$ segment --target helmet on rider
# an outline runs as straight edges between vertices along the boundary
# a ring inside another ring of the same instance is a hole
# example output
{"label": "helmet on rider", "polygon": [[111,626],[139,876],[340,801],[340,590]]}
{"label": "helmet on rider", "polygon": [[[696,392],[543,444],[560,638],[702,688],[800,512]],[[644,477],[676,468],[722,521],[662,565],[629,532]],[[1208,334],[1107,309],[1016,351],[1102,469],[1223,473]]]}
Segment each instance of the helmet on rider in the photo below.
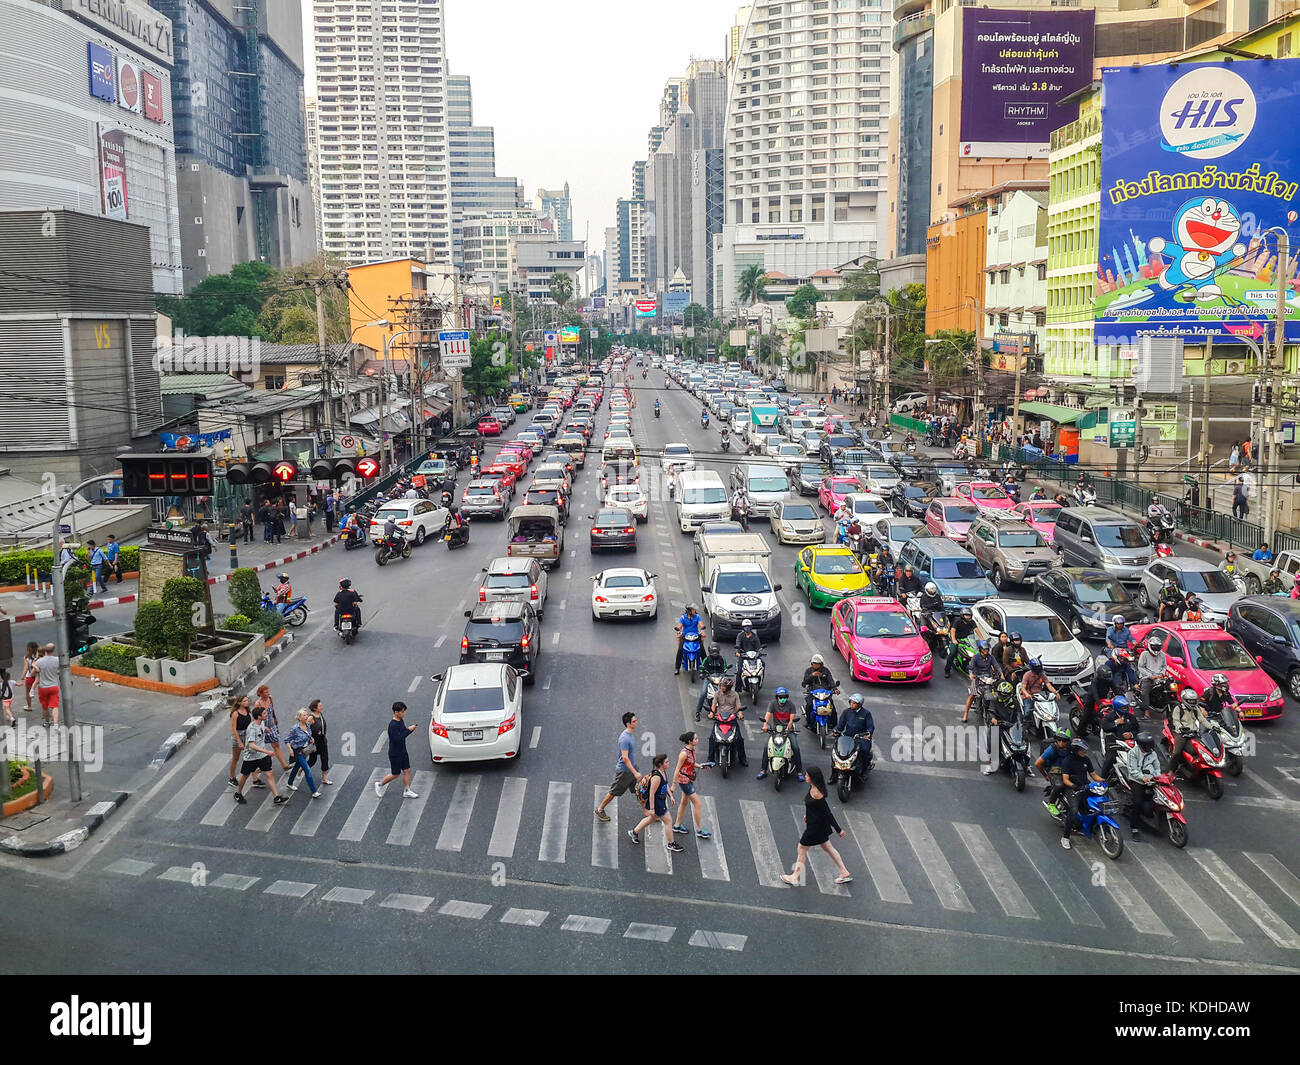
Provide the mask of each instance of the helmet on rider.
{"label": "helmet on rider", "polygon": [[711,643],[708,648],[708,655],[711,657],[716,657],[720,656],[720,647],[715,643]]}
{"label": "helmet on rider", "polygon": [[999,700],[1006,702],[1010,702],[1014,694],[1014,687],[1009,681],[1003,680],[995,687],[995,694]]}
{"label": "helmet on rider", "polygon": [[281,572],[276,578],[281,582],[288,582],[290,578],[286,572]]}
{"label": "helmet on rider", "polygon": [[851,708],[853,705],[860,706],[864,705],[864,696],[860,693],[855,693],[850,696],[848,703]]}
{"label": "helmet on rider", "polygon": [[1126,623],[1124,617],[1116,613],[1112,618],[1112,624],[1117,627],[1123,627]]}
{"label": "helmet on rider", "polygon": [[989,649],[989,643],[985,640],[978,640],[976,646],[978,652],[987,652]]}
{"label": "helmet on rider", "polygon": [[938,589],[936,584],[932,580],[924,585],[924,591],[927,595],[934,596],[938,595]]}
{"label": "helmet on rider", "polygon": [[1175,591],[1177,590],[1177,583],[1174,578],[1170,577],[1165,579],[1164,585],[1166,590]]}
{"label": "helmet on rider", "polygon": [[1229,550],[1225,553],[1225,557],[1224,559],[1225,563],[1233,563],[1236,559],[1236,554],[1233,550]]}
{"label": "helmet on rider", "polygon": [[1014,645],[1021,645],[1023,641],[1022,635],[1018,632],[1011,632],[1009,635],[1010,642]]}
{"label": "helmet on rider", "polygon": [[1199,698],[1194,690],[1190,688],[1184,688],[1179,697],[1180,701],[1189,707],[1195,706]]}
{"label": "helmet on rider", "polygon": [[1068,732],[1064,731],[1057,731],[1051,739],[1056,743],[1067,744],[1071,738]]}
{"label": "helmet on rider", "polygon": [[753,628],[752,621],[748,619],[742,620],[742,629],[748,630]]}
{"label": "helmet on rider", "polygon": [[777,702],[783,704],[789,699],[789,692],[787,688],[783,686],[777,688],[774,693],[774,697]]}
{"label": "helmet on rider", "polygon": [[693,603],[688,603],[685,608],[685,613],[689,615],[695,613],[697,609],[696,605]]}
{"label": "helmet on rider", "polygon": [[1037,658],[1030,658],[1028,665],[1030,670],[1036,673],[1041,673],[1044,669],[1041,659]]}
{"label": "helmet on rider", "polygon": [[1112,708],[1118,710],[1123,710],[1128,709],[1130,704],[1128,698],[1121,694],[1115,696],[1112,701]]}
{"label": "helmet on rider", "polygon": [[1155,746],[1155,740],[1151,733],[1144,731],[1137,734],[1136,741],[1140,749],[1148,754],[1153,751]]}
{"label": "helmet on rider", "polygon": [[1212,679],[1212,683],[1213,687],[1223,692],[1227,691],[1229,687],[1229,681],[1225,674],[1221,673],[1215,673]]}
{"label": "helmet on rider", "polygon": [[1131,660],[1131,656],[1130,652],[1122,648],[1117,648],[1113,653],[1113,658],[1116,663],[1123,665],[1128,664]]}
{"label": "helmet on rider", "polygon": [[904,572],[910,574],[914,572],[913,566],[910,564],[905,564],[904,568]]}
{"label": "helmet on rider", "polygon": [[721,690],[728,691],[732,686],[733,682],[730,677],[723,677],[720,683]]}
{"label": "helmet on rider", "polygon": [[1082,738],[1075,738],[1071,739],[1069,745],[1071,750],[1079,751],[1086,754],[1089,748],[1087,744]]}
{"label": "helmet on rider", "polygon": [[969,618],[973,616],[972,608],[968,605],[962,607],[961,614],[962,612],[963,617]]}

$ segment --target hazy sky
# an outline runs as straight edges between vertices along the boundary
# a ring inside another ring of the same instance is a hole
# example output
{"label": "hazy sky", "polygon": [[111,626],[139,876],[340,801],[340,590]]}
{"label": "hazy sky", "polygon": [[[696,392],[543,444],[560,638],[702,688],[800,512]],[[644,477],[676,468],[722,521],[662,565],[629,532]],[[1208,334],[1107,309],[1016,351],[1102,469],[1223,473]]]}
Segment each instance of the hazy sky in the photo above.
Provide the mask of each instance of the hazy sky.
{"label": "hazy sky", "polygon": [[[670,77],[683,75],[691,58],[720,58],[740,0],[657,0],[633,4],[622,0],[445,0],[449,72],[471,75],[475,123],[495,126],[497,174],[513,176],[523,184],[530,203],[539,187],[558,188],[569,181],[574,213],[574,237],[582,240],[590,223],[590,250],[604,253],[604,228],[615,223],[614,200],[630,195],[632,161],[646,158],[648,129],[656,123],[663,84]],[[310,0],[303,0],[305,37],[311,39]],[[314,70],[308,42],[308,95],[314,93]]]}

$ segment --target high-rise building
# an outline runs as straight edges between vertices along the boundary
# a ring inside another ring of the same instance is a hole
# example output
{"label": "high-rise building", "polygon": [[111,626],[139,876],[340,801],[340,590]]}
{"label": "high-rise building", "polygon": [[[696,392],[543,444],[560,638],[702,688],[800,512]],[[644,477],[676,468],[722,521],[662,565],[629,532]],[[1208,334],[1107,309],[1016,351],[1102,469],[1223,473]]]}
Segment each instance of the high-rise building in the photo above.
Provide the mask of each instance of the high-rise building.
{"label": "high-rise building", "polygon": [[632,163],[632,198],[641,200],[645,199],[647,160],[640,160]]}
{"label": "high-rise building", "polygon": [[539,214],[551,220],[554,234],[562,241],[569,241],[573,240],[572,217],[572,209],[569,185],[566,181],[562,190],[539,189],[536,198],[536,208]]}
{"label": "high-rise building", "polygon": [[452,216],[446,56],[443,0],[314,0],[313,13],[317,83],[318,147],[325,250],[356,263],[410,256],[435,264],[452,261]]}
{"label": "high-rise building", "polygon": [[638,294],[644,291],[646,283],[645,236],[645,200],[637,198],[626,198],[617,200],[618,260],[617,288],[619,292]]}
{"label": "high-rise building", "polygon": [[323,247],[323,236],[321,228],[321,215],[318,207],[320,200],[319,169],[317,137],[317,116],[314,96],[305,99],[308,174],[313,206],[313,215],[316,232],[316,248]]}
{"label": "high-rise building", "polygon": [[317,255],[317,230],[308,169],[301,0],[243,0],[239,3],[210,3],[203,0],[151,0],[152,7],[172,21],[176,63],[170,89],[176,127],[176,166],[185,290],[189,290],[208,275],[226,273],[237,263],[256,260],[281,268],[307,262]]}
{"label": "high-rise building", "polygon": [[738,44],[732,74],[727,80],[725,214],[720,291],[714,291],[715,309],[734,305],[737,277],[751,264],[799,280],[877,251],[884,179],[883,159],[888,115],[889,20],[881,0],[840,0],[822,10],[781,0],[754,2]]}
{"label": "high-rise building", "polygon": [[491,211],[511,211],[524,207],[522,186],[512,177],[498,176],[495,171],[494,127],[474,124],[470,77],[449,75],[447,81],[447,104],[453,235],[453,262],[464,267],[461,227],[466,216]]}
{"label": "high-rise building", "polygon": [[475,277],[482,275],[489,277],[494,281],[498,290],[508,289],[511,281],[511,241],[520,234],[540,234],[546,232],[544,220],[534,211],[525,209],[468,212],[461,219],[463,250],[462,270],[467,276]]}
{"label": "high-rise building", "polygon": [[620,256],[618,240],[619,226],[605,227],[604,233],[605,241],[605,251],[603,259],[604,271],[604,287],[607,294],[612,297],[617,294],[620,277]]}
{"label": "high-rise building", "polygon": [[569,274],[574,284],[574,296],[578,295],[579,279],[586,266],[585,242],[581,241],[560,241],[551,232],[532,234],[521,234],[511,239],[511,289],[525,296],[531,302],[539,303],[550,301],[550,282],[557,273]]}
{"label": "high-rise building", "polygon": [[665,130],[671,126],[681,104],[686,87],[684,78],[671,78],[666,81],[661,98],[659,112],[659,125]]}

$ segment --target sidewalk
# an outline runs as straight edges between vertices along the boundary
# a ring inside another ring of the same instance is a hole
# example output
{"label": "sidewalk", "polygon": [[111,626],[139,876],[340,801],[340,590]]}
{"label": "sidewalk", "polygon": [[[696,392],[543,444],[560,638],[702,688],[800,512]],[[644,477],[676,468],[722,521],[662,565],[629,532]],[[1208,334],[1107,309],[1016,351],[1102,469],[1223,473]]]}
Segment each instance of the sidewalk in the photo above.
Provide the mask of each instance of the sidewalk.
{"label": "sidewalk", "polygon": [[[262,540],[259,532],[251,543],[237,542],[236,549],[239,566],[262,571],[279,568],[327,548],[338,540],[337,532],[325,537],[322,523],[314,527],[317,535],[305,541],[286,536],[282,544],[268,544]],[[34,592],[8,592],[0,596],[0,601],[10,613],[10,621],[15,624],[53,617],[48,596],[39,596]],[[120,583],[110,579],[107,592],[93,598],[88,607],[93,610],[135,601],[138,590],[138,578],[127,578]],[[209,584],[227,582],[230,572],[230,544],[217,541],[208,564]]]}

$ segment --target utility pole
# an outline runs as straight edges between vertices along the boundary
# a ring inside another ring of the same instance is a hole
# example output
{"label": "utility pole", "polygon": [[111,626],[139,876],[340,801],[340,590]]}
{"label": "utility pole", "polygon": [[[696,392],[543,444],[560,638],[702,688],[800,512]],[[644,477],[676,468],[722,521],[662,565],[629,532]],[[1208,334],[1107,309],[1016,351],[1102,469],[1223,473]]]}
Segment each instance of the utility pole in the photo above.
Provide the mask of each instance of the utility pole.
{"label": "utility pole", "polygon": [[1213,345],[1213,335],[1207,335],[1204,368],[1203,392],[1201,422],[1201,439],[1198,460],[1204,473],[1205,482],[1203,499],[1203,505],[1209,508],[1211,496],[1209,473],[1210,380]]}
{"label": "utility pole", "polygon": [[1277,441],[1280,436],[1280,428],[1284,363],[1287,282],[1290,271],[1288,233],[1278,229],[1278,254],[1276,278],[1276,303],[1273,363],[1270,377],[1271,401],[1266,412],[1261,444],[1260,491],[1264,509],[1263,521],[1265,542],[1271,547],[1276,529],[1276,513],[1280,499],[1279,471],[1273,468],[1277,463]]}
{"label": "utility pole", "polygon": [[891,344],[891,316],[887,311],[884,316],[885,326],[885,339],[882,357],[884,368],[884,397],[883,404],[886,415],[886,430],[888,430],[888,416],[890,401],[890,380],[892,369],[890,360]]}
{"label": "utility pole", "polygon": [[318,344],[321,355],[322,375],[325,397],[325,421],[328,449],[332,449],[334,440],[333,423],[333,400],[329,352],[326,340],[324,306],[321,285],[315,288],[315,304],[317,324]]}
{"label": "utility pole", "polygon": [[[462,405],[463,401],[462,380],[463,371],[458,369],[452,382],[453,420],[453,427],[459,427],[462,416]],[[458,271],[453,270],[453,286],[452,329],[459,329],[461,324],[460,280]]]}

